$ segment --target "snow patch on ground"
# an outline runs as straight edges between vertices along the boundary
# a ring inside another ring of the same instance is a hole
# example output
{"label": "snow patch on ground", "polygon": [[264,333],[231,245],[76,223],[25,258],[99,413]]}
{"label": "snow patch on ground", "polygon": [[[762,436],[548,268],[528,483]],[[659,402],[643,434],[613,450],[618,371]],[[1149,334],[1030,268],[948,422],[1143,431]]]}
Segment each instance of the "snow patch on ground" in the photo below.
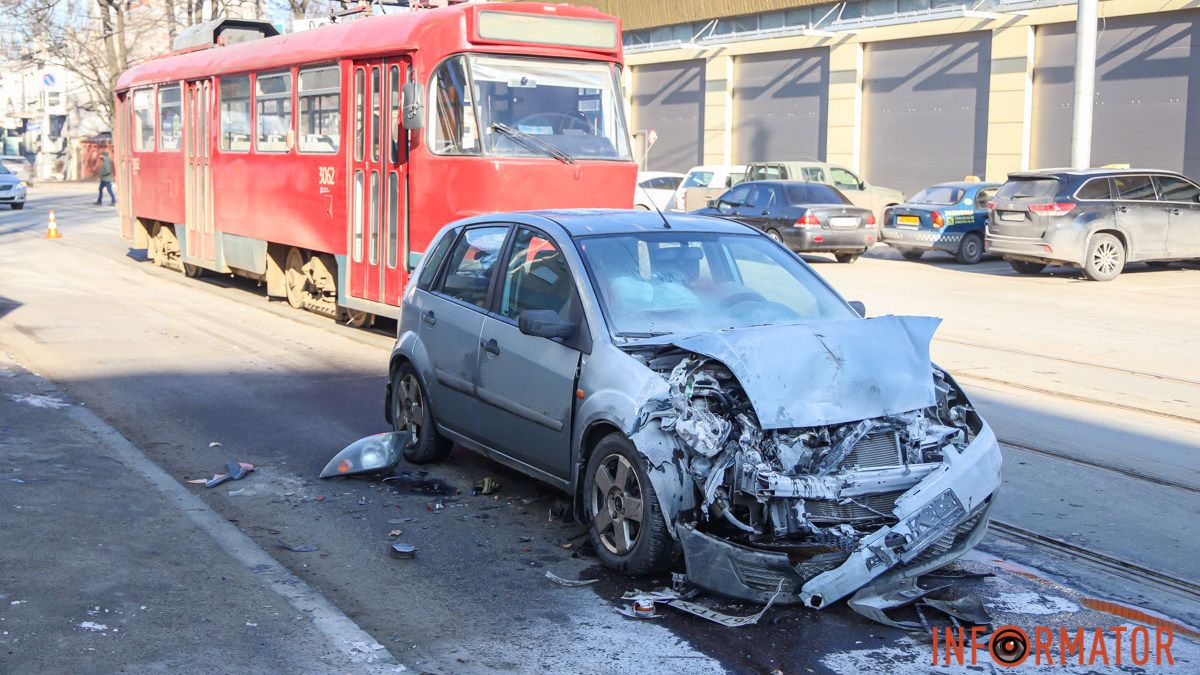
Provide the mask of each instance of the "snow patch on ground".
{"label": "snow patch on ground", "polygon": [[997,597],[985,602],[989,609],[996,612],[1029,615],[1049,615],[1065,613],[1078,613],[1081,608],[1076,604],[1065,598],[1031,591],[1004,593]]}
{"label": "snow patch on ground", "polygon": [[40,408],[59,409],[70,405],[63,400],[56,397],[33,394],[13,394],[8,397],[14,402]]}

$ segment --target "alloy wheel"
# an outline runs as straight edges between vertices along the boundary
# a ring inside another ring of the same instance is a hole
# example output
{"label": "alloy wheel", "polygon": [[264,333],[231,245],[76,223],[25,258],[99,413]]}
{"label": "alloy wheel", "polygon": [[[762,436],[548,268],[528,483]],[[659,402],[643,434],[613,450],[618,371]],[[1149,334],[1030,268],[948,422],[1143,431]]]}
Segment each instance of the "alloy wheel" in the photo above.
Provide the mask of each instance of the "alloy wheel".
{"label": "alloy wheel", "polygon": [[406,373],[400,378],[394,397],[394,404],[393,417],[395,421],[395,431],[410,435],[406,446],[413,447],[419,442],[421,428],[424,418],[424,405],[420,385],[415,376],[410,373]]}
{"label": "alloy wheel", "polygon": [[1101,274],[1106,276],[1114,273],[1118,268],[1120,261],[1120,253],[1112,242],[1107,241],[1103,241],[1096,246],[1093,252],[1093,267]]}
{"label": "alloy wheel", "polygon": [[591,501],[592,524],[602,543],[608,551],[618,555],[626,555],[634,548],[641,530],[643,519],[642,489],[636,472],[628,460],[620,454],[611,454],[600,463],[593,478]]}

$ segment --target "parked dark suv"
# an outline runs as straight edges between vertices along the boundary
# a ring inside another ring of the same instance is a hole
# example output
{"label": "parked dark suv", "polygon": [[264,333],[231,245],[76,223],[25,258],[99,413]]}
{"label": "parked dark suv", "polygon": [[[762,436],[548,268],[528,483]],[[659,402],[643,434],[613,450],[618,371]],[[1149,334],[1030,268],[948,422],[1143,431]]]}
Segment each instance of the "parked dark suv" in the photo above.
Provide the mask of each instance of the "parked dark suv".
{"label": "parked dark suv", "polygon": [[1200,258],[1200,188],[1193,181],[1175,172],[1135,169],[1052,169],[1011,174],[989,204],[990,220],[986,233],[986,251],[1002,256],[1020,274],[1037,274],[1048,264],[1069,264],[1079,267],[1091,280],[1111,280],[1120,274],[1127,262],[1142,261],[1157,267],[1176,260]]}

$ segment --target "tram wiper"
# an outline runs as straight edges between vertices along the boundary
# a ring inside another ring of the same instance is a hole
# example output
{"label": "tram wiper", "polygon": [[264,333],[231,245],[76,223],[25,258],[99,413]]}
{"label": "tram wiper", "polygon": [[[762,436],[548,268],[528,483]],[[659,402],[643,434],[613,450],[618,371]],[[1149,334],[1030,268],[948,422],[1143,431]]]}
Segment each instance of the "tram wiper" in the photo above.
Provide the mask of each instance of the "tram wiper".
{"label": "tram wiper", "polygon": [[493,122],[490,128],[518,141],[531,148],[535,148],[567,164],[574,164],[575,160],[573,156],[542,140],[533,135],[520,131],[502,123]]}

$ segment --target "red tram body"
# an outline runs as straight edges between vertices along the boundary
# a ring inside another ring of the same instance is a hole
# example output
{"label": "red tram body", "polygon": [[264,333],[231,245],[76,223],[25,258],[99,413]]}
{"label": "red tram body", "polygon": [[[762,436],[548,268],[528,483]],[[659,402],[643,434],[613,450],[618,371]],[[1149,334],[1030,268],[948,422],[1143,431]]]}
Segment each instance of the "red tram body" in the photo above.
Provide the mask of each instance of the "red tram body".
{"label": "red tram body", "polygon": [[213,22],[210,42],[175,51],[126,71],[117,82],[116,162],[122,235],[161,265],[196,274],[205,269],[265,280],[268,294],[319,312],[365,321],[371,315],[395,316],[410,271],[440,226],[461,217],[508,210],[569,207],[631,207],[637,167],[631,156],[620,88],[621,46],[618,20],[587,8],[529,3],[463,4],[366,18],[295,34],[245,39],[254,22]]}

